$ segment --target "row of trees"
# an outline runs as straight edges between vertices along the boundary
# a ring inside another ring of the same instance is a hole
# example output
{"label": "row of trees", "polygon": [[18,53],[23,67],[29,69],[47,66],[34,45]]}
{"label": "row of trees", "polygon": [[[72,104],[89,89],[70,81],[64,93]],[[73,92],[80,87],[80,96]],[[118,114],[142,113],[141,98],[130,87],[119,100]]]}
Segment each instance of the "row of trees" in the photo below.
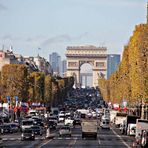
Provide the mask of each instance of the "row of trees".
{"label": "row of trees", "polygon": [[103,79],[105,78],[100,78],[99,80],[99,84],[101,92],[106,101],[110,101],[113,103],[120,103],[124,100],[125,100],[130,104],[128,105],[134,106],[135,104],[144,103],[148,102],[147,97],[148,99],[148,24],[141,24],[136,26],[134,33],[133,31],[133,35],[130,39],[128,45],[124,47],[123,56],[122,54],[122,59],[116,72],[113,73],[108,80]]}
{"label": "row of trees", "polygon": [[30,73],[25,65],[13,64],[10,64],[3,66],[2,70],[0,74],[0,92],[1,100],[5,99],[8,95],[9,96],[11,97],[12,101],[15,101],[15,96],[18,96],[20,101],[42,102],[43,102],[47,104],[55,106],[56,105],[63,102],[63,100],[66,96],[68,91],[73,87],[74,82],[74,78],[72,77],[65,77],[65,78],[50,76],[52,75],[45,75],[44,73],[40,72],[34,72]]}

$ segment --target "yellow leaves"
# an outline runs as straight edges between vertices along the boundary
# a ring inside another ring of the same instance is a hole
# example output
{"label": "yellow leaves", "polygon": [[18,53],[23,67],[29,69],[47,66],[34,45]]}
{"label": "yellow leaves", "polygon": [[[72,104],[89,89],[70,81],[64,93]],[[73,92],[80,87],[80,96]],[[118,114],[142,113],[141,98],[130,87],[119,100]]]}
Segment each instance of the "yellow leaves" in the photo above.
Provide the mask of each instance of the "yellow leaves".
{"label": "yellow leaves", "polygon": [[[108,81],[109,81],[108,85],[110,97],[111,102],[116,102],[120,103],[124,98],[130,102],[135,102],[139,100],[137,99],[141,99],[139,96],[145,97],[148,96],[148,25],[146,24],[140,24],[135,27],[135,32],[134,30],[133,35],[130,39],[128,45],[124,47],[124,49],[122,59],[116,72],[111,75]],[[104,86],[101,81],[99,81],[100,87],[104,87]]]}
{"label": "yellow leaves", "polygon": [[26,98],[28,94],[27,91],[28,93],[27,86],[27,68],[23,65],[13,64],[9,64],[4,66],[3,66],[2,70],[2,74],[1,76],[3,85],[4,85],[5,90],[3,92],[3,96],[9,96],[13,98],[14,96],[18,96],[20,98]]}

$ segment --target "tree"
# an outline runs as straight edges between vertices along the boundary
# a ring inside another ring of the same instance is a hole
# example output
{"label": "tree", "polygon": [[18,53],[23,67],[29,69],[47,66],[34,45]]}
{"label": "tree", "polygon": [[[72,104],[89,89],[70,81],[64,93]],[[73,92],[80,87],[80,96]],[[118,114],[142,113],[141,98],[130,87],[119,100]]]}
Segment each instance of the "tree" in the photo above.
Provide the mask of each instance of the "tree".
{"label": "tree", "polygon": [[44,103],[44,84],[45,74],[41,72],[33,72],[32,74],[31,72],[30,79],[31,79],[30,83],[31,81],[30,86],[30,96],[33,96],[33,101],[37,101],[41,102],[42,100]]}
{"label": "tree", "polygon": [[12,64],[8,64],[3,66],[1,75],[2,77],[2,83],[4,87],[4,97],[9,96],[12,98],[15,98],[13,97],[17,96],[21,99],[19,100],[24,100],[28,99],[28,88],[27,77],[28,73],[27,69],[24,65]]}
{"label": "tree", "polygon": [[45,88],[44,94],[44,98],[45,102],[49,105],[47,106],[51,105],[52,99],[52,77],[50,75],[46,75],[45,78],[45,82],[44,86],[45,84],[44,88]]}

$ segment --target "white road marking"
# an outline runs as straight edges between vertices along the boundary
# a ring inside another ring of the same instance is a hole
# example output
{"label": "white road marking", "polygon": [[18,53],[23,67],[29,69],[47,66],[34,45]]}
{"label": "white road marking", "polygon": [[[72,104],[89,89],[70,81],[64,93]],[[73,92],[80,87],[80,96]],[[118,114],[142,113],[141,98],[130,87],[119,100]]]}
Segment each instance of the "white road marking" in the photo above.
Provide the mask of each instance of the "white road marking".
{"label": "white road marking", "polygon": [[68,148],[72,148],[75,144],[77,140],[77,138],[75,139],[71,142],[70,143],[68,146]]}
{"label": "white road marking", "polygon": [[101,145],[101,142],[99,138],[98,141],[99,145]]}
{"label": "white road marking", "polygon": [[46,145],[54,139],[51,139],[45,142],[38,147],[42,148],[41,147]]}
{"label": "white road marking", "polygon": [[113,129],[111,129],[115,135],[119,138],[124,145],[128,147],[126,148],[131,148],[122,138],[121,136],[116,133]]}

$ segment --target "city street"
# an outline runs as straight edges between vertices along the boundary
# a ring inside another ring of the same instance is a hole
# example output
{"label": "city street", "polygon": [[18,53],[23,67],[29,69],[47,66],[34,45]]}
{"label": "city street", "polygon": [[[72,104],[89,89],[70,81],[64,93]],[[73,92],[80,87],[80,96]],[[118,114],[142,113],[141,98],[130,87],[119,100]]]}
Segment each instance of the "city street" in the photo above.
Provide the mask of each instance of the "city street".
{"label": "city street", "polygon": [[105,129],[99,129],[98,132],[98,136],[97,140],[91,139],[92,138],[82,139],[81,136],[81,131],[80,127],[78,127],[72,129],[72,136],[70,137],[59,137],[58,135],[58,131],[55,131],[55,137],[52,139],[45,139],[45,135],[43,136],[37,136],[35,141],[21,141],[20,134],[20,133],[15,134],[3,135],[3,139],[4,147],[19,148],[17,147],[25,148],[38,147],[47,148],[49,147],[54,148],[52,147],[69,148],[71,147],[76,148],[81,148],[85,147],[89,148],[96,148],[100,147],[105,148],[113,148],[117,147],[124,148],[128,147],[128,148],[132,146],[132,143],[134,138],[129,136],[121,135],[119,129],[114,129],[114,128],[109,130]]}

